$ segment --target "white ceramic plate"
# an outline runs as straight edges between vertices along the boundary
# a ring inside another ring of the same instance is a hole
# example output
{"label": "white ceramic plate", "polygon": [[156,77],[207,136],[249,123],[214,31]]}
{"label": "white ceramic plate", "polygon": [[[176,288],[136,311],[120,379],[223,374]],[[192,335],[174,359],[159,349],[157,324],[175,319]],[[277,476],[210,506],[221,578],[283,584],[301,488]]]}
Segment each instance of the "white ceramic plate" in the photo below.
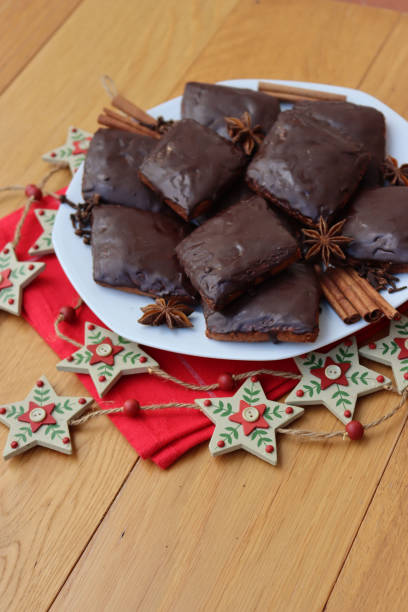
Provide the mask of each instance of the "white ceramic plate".
{"label": "white ceramic plate", "polygon": [[[205,324],[201,309],[197,310],[191,317],[194,327],[190,329],[170,330],[164,326],[154,327],[140,325],[137,321],[141,314],[140,307],[152,302],[147,298],[99,286],[93,281],[91,251],[73,232],[69,216],[72,211],[68,206],[62,205],[59,210],[53,232],[53,242],[57,256],[66,274],[78,293],[98,317],[111,329],[122,336],[145,345],[180,353],[206,357],[239,360],[264,360],[271,361],[295,356],[338,340],[366,326],[364,321],[346,326],[324,300],[320,320],[320,333],[316,343],[278,343],[268,342],[250,343],[224,342],[208,339],[205,335]],[[328,85],[290,81],[273,81],[278,83],[323,90],[347,95],[348,101],[375,107],[385,115],[387,126],[387,151],[393,156],[402,161],[408,160],[408,122],[391,109],[372,96],[358,90]],[[176,119],[180,118],[180,97],[168,101],[150,110],[153,115]],[[76,203],[82,202],[81,186],[83,170],[82,166],[74,176],[66,195]],[[408,299],[408,289],[392,294],[385,294],[386,299],[396,308]],[[258,79],[222,81],[226,85],[257,89]],[[402,285],[408,284],[408,274],[400,274]]]}

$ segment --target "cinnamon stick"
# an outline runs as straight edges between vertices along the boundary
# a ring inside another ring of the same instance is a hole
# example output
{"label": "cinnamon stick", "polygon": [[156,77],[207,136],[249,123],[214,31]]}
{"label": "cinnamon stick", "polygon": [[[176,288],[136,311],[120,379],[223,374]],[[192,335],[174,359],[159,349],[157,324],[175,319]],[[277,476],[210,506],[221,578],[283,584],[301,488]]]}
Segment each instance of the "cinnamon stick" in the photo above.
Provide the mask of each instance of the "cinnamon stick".
{"label": "cinnamon stick", "polygon": [[399,320],[400,316],[399,312],[390,304],[384,299],[382,295],[378,292],[369,284],[367,280],[359,276],[356,270],[352,268],[346,268],[350,276],[361,290],[363,292],[372,299],[372,300],[387,318],[391,320]]}
{"label": "cinnamon stick", "polygon": [[316,90],[278,84],[274,83],[264,82],[260,81],[258,85],[258,90],[274,95],[282,100],[319,100],[344,101],[348,99],[346,95]]}
{"label": "cinnamon stick", "polygon": [[121,95],[119,94],[113,97],[111,101],[112,106],[120,110],[131,117],[137,120],[154,126],[157,124],[157,120],[142,109],[131,102]]}
{"label": "cinnamon stick", "polygon": [[121,122],[122,123],[131,128],[137,128],[140,133],[156,138],[161,137],[157,132],[142,125],[132,120],[125,116],[119,114],[112,110],[108,108],[104,108],[103,111],[104,114],[111,118]]}
{"label": "cinnamon stick", "polygon": [[328,271],[327,274],[330,274],[331,278],[364,319],[369,322],[372,322],[381,318],[382,312],[377,303],[361,289],[351,276],[347,268],[336,268]]}
{"label": "cinnamon stick", "polygon": [[[132,124],[126,123],[122,118],[120,119],[115,118],[106,114],[100,114],[97,119],[98,123],[106,127],[120,129],[133,133],[146,135],[145,128],[136,123]],[[153,138],[160,139],[160,135],[153,131],[149,130],[149,136],[152,136]]]}
{"label": "cinnamon stick", "polygon": [[328,275],[323,274],[319,274],[319,279],[322,290],[327,300],[344,323],[349,324],[355,323],[361,319],[361,315],[357,311],[331,279],[330,279]]}

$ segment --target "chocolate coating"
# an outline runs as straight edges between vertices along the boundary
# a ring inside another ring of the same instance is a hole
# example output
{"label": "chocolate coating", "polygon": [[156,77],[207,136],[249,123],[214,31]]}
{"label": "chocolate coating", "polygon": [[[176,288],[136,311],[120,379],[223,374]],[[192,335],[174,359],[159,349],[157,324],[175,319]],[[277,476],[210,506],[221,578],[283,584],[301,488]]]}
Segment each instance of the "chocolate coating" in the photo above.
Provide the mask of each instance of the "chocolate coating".
{"label": "chocolate coating", "polygon": [[408,264],[408,187],[402,186],[389,186],[365,191],[358,195],[351,205],[342,233],[354,239],[347,247],[347,255],[355,259],[382,262],[391,262],[395,264]]}
{"label": "chocolate coating", "polygon": [[146,157],[140,168],[140,175],[143,181],[156,190],[171,207],[187,221],[204,212],[234,180],[238,178],[245,164],[245,155],[233,145],[222,138],[209,129],[190,119],[185,119],[175,124],[158,142],[151,154]]}
{"label": "chocolate coating", "polygon": [[383,175],[381,165],[385,157],[385,119],[383,114],[375,108],[344,101],[320,101],[303,101],[296,104],[296,110],[324,121],[344,134],[350,137],[356,142],[362,144],[364,148],[371,156],[363,182],[365,188],[378,186],[383,184]]}
{"label": "chocolate coating", "polygon": [[320,289],[316,276],[312,267],[303,263],[295,263],[276,276],[259,285],[252,294],[246,294],[226,307],[222,312],[213,311],[204,305],[204,314],[206,321],[208,336],[228,340],[259,340],[284,339],[288,334],[292,341],[313,341],[318,335],[318,324]]}
{"label": "chocolate coating", "polygon": [[241,117],[246,110],[250,114],[253,127],[259,124],[265,133],[269,130],[278,116],[280,108],[278,99],[262,92],[241,88],[195,82],[188,82],[185,86],[181,107],[182,118],[190,118],[210,128],[223,137],[230,139],[226,125],[225,117]]}
{"label": "chocolate coating", "polygon": [[345,205],[357,187],[367,167],[369,156],[356,144],[326,124],[311,117],[290,110],[280,114],[279,118],[267,135],[260,148],[247,169],[247,181],[252,188],[295,217],[304,222],[316,224],[321,216],[326,220],[330,221],[337,211]]}
{"label": "chocolate coating", "polygon": [[99,195],[102,202],[115,202],[127,206],[155,212],[164,212],[167,208],[153,192],[143,185],[138,176],[138,170],[145,156],[153,150],[157,141],[147,136],[134,134],[118,129],[99,129],[93,137],[85,161],[82,189],[84,198],[87,202],[95,195]]}
{"label": "chocolate coating", "polygon": [[286,267],[300,256],[296,241],[286,229],[275,213],[262,198],[256,196],[232,206],[205,222],[180,243],[176,249],[176,253],[193,285],[211,308],[218,310],[237,297],[249,287]]}
{"label": "chocolate coating", "polygon": [[175,247],[185,237],[187,229],[185,224],[177,219],[157,213],[108,204],[93,208],[92,233],[92,248],[94,280],[99,283],[108,286],[156,297],[179,296],[191,299],[192,289],[184,275],[175,255]]}

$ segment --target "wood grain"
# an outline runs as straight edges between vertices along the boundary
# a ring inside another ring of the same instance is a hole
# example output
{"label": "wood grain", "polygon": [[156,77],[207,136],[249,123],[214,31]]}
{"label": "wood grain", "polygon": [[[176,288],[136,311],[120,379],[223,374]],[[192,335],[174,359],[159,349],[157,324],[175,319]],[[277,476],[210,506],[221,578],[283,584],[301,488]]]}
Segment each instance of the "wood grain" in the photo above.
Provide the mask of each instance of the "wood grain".
{"label": "wood grain", "polygon": [[[279,466],[274,468],[240,451],[214,460],[205,448],[198,449],[164,475],[147,463],[139,462],[57,599],[52,610],[84,609],[92,592],[91,610],[124,608],[146,610],[321,610],[366,510],[401,426],[401,419],[387,430],[369,437],[362,445],[340,441],[325,443],[304,443],[278,436]],[[384,392],[378,396],[361,400],[357,413],[360,418],[381,414],[396,401]],[[339,426],[327,411],[309,408],[301,426],[326,430]]]}
{"label": "wood grain", "polygon": [[47,0],[1,0],[0,5],[0,94],[23,69],[81,2],[81,0],[59,0],[58,5]]}
{"label": "wood grain", "polygon": [[[167,98],[175,78],[182,74],[214,33],[235,2],[183,2],[162,0],[152,3],[148,0],[132,3],[122,0],[113,3],[102,0],[85,0],[5,92],[0,100],[0,115],[2,119],[2,146],[0,152],[0,184],[35,182],[47,171],[48,165],[41,161],[40,155],[65,141],[68,126],[72,123],[91,130],[96,127],[96,116],[106,101],[106,95],[99,82],[99,74],[109,72],[129,97],[148,107]],[[109,421],[102,418],[78,428],[74,433],[76,454],[72,457],[60,456],[44,449],[38,449],[0,466],[1,492],[0,569],[0,607],[9,610],[42,610],[48,608],[137,459],[136,454]],[[55,368],[57,357],[24,321],[0,313],[0,339],[4,354],[11,354],[3,364],[0,402],[25,397],[38,375],[45,373],[60,393],[83,394],[83,388],[74,375],[58,373]],[[20,194],[1,194],[0,203],[4,214],[22,202]],[[69,173],[64,171],[50,184],[53,188],[67,184]],[[0,444],[6,443],[7,431],[3,426],[0,430]]]}

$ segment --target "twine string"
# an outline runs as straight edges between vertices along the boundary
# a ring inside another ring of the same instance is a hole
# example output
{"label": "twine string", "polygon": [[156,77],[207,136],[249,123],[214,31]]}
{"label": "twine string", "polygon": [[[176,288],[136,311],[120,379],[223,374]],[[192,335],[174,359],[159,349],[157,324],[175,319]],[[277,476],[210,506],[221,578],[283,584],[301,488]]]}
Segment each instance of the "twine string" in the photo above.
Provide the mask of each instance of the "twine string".
{"label": "twine string", "polygon": [[[349,435],[343,430],[339,430],[331,432],[317,432],[303,429],[277,428],[276,432],[307,440],[322,440],[341,437],[345,440]],[[405,388],[397,405],[385,415],[375,420],[363,425],[365,430],[371,429],[380,425],[394,416],[404,405],[408,398],[408,389]],[[105,409],[90,411],[78,419],[71,421],[70,425],[80,425],[97,416],[101,416],[120,413],[124,412],[122,406],[117,408]],[[186,408],[190,409],[201,410],[200,406],[194,403],[170,403],[166,404],[157,404],[142,406],[140,407],[142,411],[176,408],[174,409]]]}
{"label": "twine string", "polygon": [[108,75],[101,75],[101,79],[102,85],[107,93],[110,97],[111,99],[118,95],[118,93],[116,85],[112,78]]}

